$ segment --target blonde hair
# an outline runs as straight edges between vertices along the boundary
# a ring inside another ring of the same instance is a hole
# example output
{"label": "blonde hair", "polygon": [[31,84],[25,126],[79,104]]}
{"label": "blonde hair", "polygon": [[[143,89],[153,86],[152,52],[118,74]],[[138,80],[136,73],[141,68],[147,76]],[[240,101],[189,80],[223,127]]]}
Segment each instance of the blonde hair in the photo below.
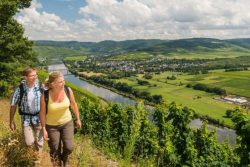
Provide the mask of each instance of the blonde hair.
{"label": "blonde hair", "polygon": [[45,83],[44,83],[47,88],[51,88],[51,83],[52,83],[58,78],[63,76],[63,74],[59,71],[52,71],[49,75],[49,76],[45,81]]}

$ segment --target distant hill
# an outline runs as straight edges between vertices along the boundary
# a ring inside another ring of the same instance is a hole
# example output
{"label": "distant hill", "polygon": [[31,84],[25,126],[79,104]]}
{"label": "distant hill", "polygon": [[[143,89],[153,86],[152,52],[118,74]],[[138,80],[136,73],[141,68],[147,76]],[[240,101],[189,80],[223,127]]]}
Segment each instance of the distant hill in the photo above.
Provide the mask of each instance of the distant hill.
{"label": "distant hill", "polygon": [[250,38],[242,38],[238,39],[232,39],[226,40],[226,41],[236,45],[238,45],[245,48],[249,48],[250,50]]}
{"label": "distant hill", "polygon": [[180,52],[185,53],[183,52],[196,51],[208,51],[212,49],[225,48],[232,47],[229,45],[232,45],[216,39],[195,38],[194,38],[192,39],[183,39],[177,40],[165,41],[159,44],[153,45],[149,47],[141,49],[140,51],[144,51],[153,53],[166,54]]}
{"label": "distant hill", "polygon": [[64,47],[59,46],[47,45],[35,45],[33,48],[36,53],[37,53],[39,57],[45,57],[49,58],[60,57],[64,57],[71,56],[82,55],[86,53],[87,53],[87,51],[82,49],[77,50]]}
{"label": "distant hill", "polygon": [[67,41],[35,41],[35,46],[39,47],[42,46],[48,46],[61,47],[70,49],[75,50],[83,50],[88,51],[88,53],[95,55],[100,55],[109,54],[107,55],[113,54],[117,54],[126,52],[130,52],[150,47],[150,46],[158,44],[159,44],[165,41],[161,40],[153,40],[155,39],[147,40],[136,40],[116,41],[111,41],[91,42],[87,42]]}
{"label": "distant hill", "polygon": [[118,55],[123,53],[136,52],[146,52],[154,55],[159,54],[165,55],[172,54],[196,53],[220,52],[225,51],[229,53],[241,52],[244,54],[250,54],[250,39],[239,39],[223,40],[208,38],[191,38],[189,39],[168,40],[150,39],[127,40],[125,41],[112,41],[90,42],[64,41],[35,41],[35,49],[39,52],[49,52],[45,49],[53,49],[50,47],[55,47],[54,51],[49,51],[53,55],[58,54],[55,52],[59,51],[61,56],[65,56],[69,54],[74,55],[86,54],[91,55],[99,56],[110,55]]}

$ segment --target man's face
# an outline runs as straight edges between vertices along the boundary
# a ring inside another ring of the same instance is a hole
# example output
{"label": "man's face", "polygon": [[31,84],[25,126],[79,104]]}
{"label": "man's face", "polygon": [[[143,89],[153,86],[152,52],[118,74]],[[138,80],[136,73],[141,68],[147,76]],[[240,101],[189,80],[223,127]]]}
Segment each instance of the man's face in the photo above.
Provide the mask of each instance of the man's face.
{"label": "man's face", "polygon": [[35,84],[37,77],[37,72],[35,71],[30,72],[27,76],[25,76],[26,83],[27,82],[29,84]]}

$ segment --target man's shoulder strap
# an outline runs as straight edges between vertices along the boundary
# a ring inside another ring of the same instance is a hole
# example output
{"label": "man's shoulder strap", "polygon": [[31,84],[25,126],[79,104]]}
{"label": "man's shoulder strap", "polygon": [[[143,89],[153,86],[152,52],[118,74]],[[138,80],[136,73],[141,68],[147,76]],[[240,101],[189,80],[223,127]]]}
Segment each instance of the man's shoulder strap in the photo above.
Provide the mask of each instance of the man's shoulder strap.
{"label": "man's shoulder strap", "polygon": [[20,90],[19,95],[19,103],[18,104],[20,108],[22,97],[23,99],[24,91],[24,83],[21,82],[19,86],[19,92]]}

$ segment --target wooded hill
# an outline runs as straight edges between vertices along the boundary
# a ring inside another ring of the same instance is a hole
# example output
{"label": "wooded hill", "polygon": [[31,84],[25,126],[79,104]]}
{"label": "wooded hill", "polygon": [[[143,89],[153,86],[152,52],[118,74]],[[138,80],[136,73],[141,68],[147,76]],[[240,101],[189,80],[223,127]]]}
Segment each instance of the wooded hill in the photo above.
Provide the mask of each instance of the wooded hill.
{"label": "wooded hill", "polygon": [[247,56],[250,52],[250,39],[237,39],[223,40],[208,38],[191,38],[189,39],[168,40],[150,39],[143,39],[120,41],[112,41],[90,42],[64,41],[35,41],[36,50],[40,48],[40,52],[42,47],[55,47],[66,48],[72,51],[73,55],[79,55],[84,53],[87,54],[100,56],[107,55],[115,55],[123,53],[132,52],[146,52],[155,55],[161,54],[166,56],[172,54],[183,54],[192,52],[193,53],[199,53],[216,52],[214,51],[223,52],[238,52],[245,53]]}

